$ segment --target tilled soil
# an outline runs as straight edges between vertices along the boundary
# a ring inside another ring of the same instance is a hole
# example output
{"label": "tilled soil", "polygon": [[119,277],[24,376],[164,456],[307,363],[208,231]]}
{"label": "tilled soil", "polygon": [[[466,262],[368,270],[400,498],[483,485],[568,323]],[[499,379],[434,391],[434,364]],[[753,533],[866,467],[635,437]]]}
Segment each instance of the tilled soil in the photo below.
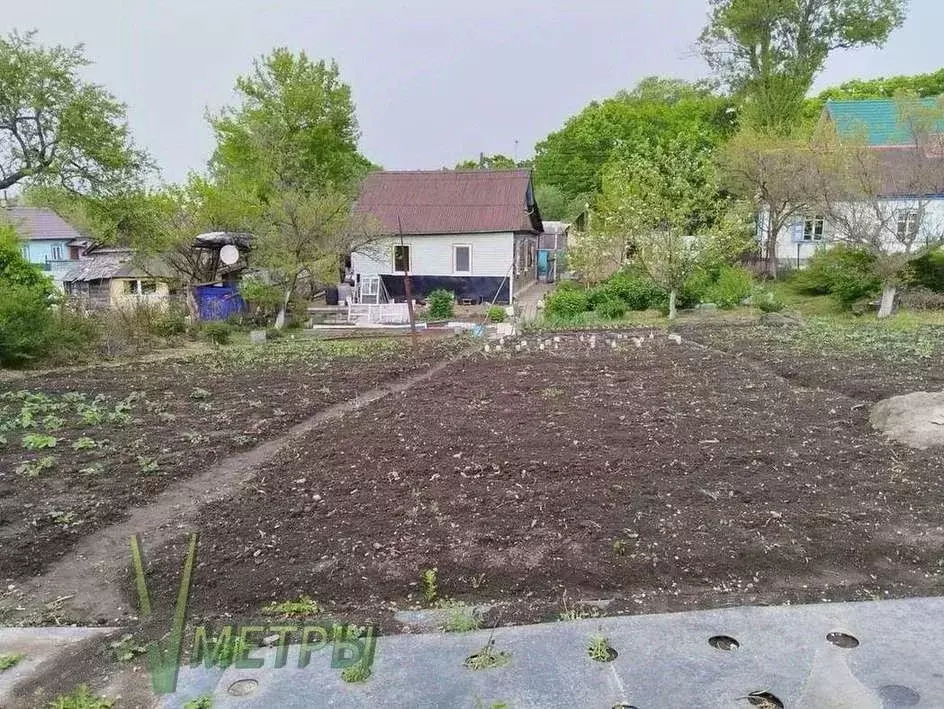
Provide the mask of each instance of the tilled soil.
{"label": "tilled soil", "polygon": [[[330,344],[322,355],[318,344],[280,344],[176,361],[100,368],[30,377],[0,384],[0,396],[7,392],[3,421],[8,422],[20,412],[19,392],[39,393],[62,408],[50,414],[61,421],[47,432],[43,415],[33,427],[5,432],[6,445],[0,445],[0,578],[7,582],[35,575],[71,549],[79,539],[124,518],[132,507],[144,505],[168,486],[208,468],[236,452],[248,450],[327,407],[440,360],[445,346],[430,341],[412,352],[402,344],[367,345],[363,353],[331,355]],[[58,439],[54,448],[31,451],[23,447],[24,436],[42,433]],[[92,405],[106,419],[92,424],[82,420],[81,407]],[[49,460],[49,468],[29,470],[44,458]],[[84,403],[69,399],[68,392],[85,395]]]}
{"label": "tilled soil", "polygon": [[[206,511],[199,529],[200,549],[190,606],[195,617],[253,617],[265,603],[310,595],[329,611],[398,630],[388,611],[422,601],[421,573],[435,568],[439,597],[498,604],[491,621],[540,620],[589,599],[615,599],[607,611],[648,612],[740,604],[881,598],[944,593],[944,525],[944,455],[887,443],[869,427],[869,393],[800,387],[749,360],[660,336],[635,343],[625,334],[612,349],[606,335],[597,335],[594,349],[573,335],[516,353],[482,355],[456,363],[423,386],[386,399],[309,436],[268,463],[237,498]],[[149,574],[161,598],[173,602],[183,554],[182,538],[153,556]]]}

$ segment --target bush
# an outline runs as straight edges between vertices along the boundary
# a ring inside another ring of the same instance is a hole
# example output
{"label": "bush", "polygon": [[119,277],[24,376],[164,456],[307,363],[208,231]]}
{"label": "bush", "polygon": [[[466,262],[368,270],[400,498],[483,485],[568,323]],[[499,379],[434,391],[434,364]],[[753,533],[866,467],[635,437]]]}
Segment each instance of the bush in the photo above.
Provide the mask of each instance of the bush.
{"label": "bush", "polygon": [[44,291],[28,285],[4,284],[0,288],[0,364],[7,366],[20,366],[45,354],[50,344],[53,316]]}
{"label": "bush", "polygon": [[161,337],[171,337],[184,334],[187,329],[187,313],[183,308],[171,305],[158,314],[152,321],[152,329],[155,334]]}
{"label": "bush", "polygon": [[781,300],[773,293],[769,291],[760,291],[755,294],[753,300],[754,305],[764,313],[774,313],[783,311],[785,308],[785,303]]}
{"label": "bush", "polygon": [[905,308],[911,310],[944,310],[944,293],[939,292],[920,286],[907,287],[901,294],[900,299],[900,305]]}
{"label": "bush", "polygon": [[572,291],[577,290],[581,291],[586,290],[577,281],[571,280],[561,280],[557,286],[557,291]]}
{"label": "bush", "polygon": [[728,309],[733,308],[739,305],[750,296],[753,289],[753,277],[745,269],[728,265],[722,265],[717,269],[712,281],[701,295],[702,301],[716,304],[719,308]]}
{"label": "bush", "polygon": [[944,251],[939,249],[926,253],[911,263],[909,268],[908,279],[911,283],[924,289],[938,293],[944,293]]}
{"label": "bush", "polygon": [[568,319],[576,317],[590,308],[590,302],[588,294],[585,290],[568,288],[563,290],[558,289],[548,297],[545,304],[545,312],[552,316]]}
{"label": "bush", "polygon": [[226,322],[218,321],[212,321],[204,324],[202,329],[205,336],[212,342],[217,345],[225,345],[230,342],[233,330],[232,326]]}
{"label": "bush", "polygon": [[615,274],[602,286],[607,295],[620,299],[625,303],[629,310],[640,311],[646,310],[658,304],[662,296],[662,290],[648,277],[625,269]]}
{"label": "bush", "polygon": [[443,289],[438,289],[430,293],[427,300],[429,305],[428,314],[429,319],[434,320],[445,320],[453,317],[454,307],[454,293]]}
{"label": "bush", "polygon": [[487,312],[487,318],[489,322],[496,323],[501,323],[506,320],[507,314],[504,307],[496,306],[491,306]]}
{"label": "bush", "polygon": [[794,279],[794,287],[801,292],[817,295],[832,295],[843,305],[848,307],[857,301],[875,297],[881,292],[881,281],[874,273],[875,257],[866,251],[843,245],[838,245],[832,248],[819,251],[810,260],[806,269],[798,273]]}
{"label": "bush", "polygon": [[627,311],[627,305],[623,300],[615,298],[609,298],[600,302],[595,305],[595,312],[602,318],[608,320],[617,320],[623,317]]}

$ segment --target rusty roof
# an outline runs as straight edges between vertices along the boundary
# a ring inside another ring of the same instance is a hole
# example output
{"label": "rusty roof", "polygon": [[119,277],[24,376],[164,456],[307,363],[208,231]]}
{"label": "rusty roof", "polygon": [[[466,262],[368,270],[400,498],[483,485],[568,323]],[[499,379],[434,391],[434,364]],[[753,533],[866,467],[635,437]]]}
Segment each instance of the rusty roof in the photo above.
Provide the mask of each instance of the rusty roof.
{"label": "rusty roof", "polygon": [[398,234],[401,226],[404,234],[417,235],[505,232],[541,232],[540,216],[533,195],[530,169],[508,170],[463,170],[415,171],[410,172],[380,171],[369,174],[363,182],[354,212],[373,216],[389,234]]}

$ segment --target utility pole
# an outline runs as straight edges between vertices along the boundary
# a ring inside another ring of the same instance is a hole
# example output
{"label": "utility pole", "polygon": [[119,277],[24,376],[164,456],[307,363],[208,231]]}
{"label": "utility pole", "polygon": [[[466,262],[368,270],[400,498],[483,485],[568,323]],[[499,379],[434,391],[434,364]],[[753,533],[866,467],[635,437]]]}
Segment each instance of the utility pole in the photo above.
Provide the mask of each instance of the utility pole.
{"label": "utility pole", "polygon": [[[411,279],[409,273],[410,261],[410,257],[408,257],[405,264],[404,275],[404,289],[407,302],[410,326],[411,340],[411,344],[415,349],[417,336],[413,303]],[[398,214],[398,226],[401,247],[405,246],[402,226],[402,222]]]}

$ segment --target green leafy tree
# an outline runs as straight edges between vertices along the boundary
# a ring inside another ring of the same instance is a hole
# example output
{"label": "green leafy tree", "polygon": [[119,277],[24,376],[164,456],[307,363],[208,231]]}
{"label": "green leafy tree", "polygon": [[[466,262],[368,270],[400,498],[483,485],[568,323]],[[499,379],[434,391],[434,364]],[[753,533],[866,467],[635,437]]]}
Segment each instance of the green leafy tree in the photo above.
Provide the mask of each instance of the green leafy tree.
{"label": "green leafy tree", "polygon": [[586,208],[586,202],[581,198],[569,199],[560,187],[554,185],[536,184],[535,189],[535,196],[542,218],[546,221],[567,221],[573,219]]}
{"label": "green leafy tree", "polygon": [[666,146],[653,146],[646,154],[614,162],[607,168],[598,205],[604,233],[621,235],[636,264],[669,293],[669,319],[675,319],[678,295],[700,264],[721,254],[734,255],[733,245],[744,240],[744,223],[730,212],[728,202],[722,197],[710,151],[694,146],[687,140],[682,139]]}
{"label": "green leafy tree", "polygon": [[125,106],[102,88],[83,80],[79,72],[89,64],[82,47],[42,46],[37,43],[35,33],[14,33],[0,38],[0,190],[20,184],[53,184],[75,193],[101,195],[114,194],[138,183],[151,166],[148,156],[133,145],[126,121]]}
{"label": "green leafy tree", "polygon": [[322,188],[351,191],[358,180],[372,165],[358,153],[359,129],[350,87],[342,81],[337,63],[322,60],[313,61],[303,52],[296,54],[283,47],[253,62],[253,72],[236,80],[236,90],[240,98],[239,106],[225,108],[209,119],[218,144],[211,161],[212,172],[217,179],[247,186],[264,201],[269,194],[284,189],[310,192]]}
{"label": "green leafy tree", "polygon": [[478,159],[471,159],[460,162],[456,165],[456,169],[480,169],[493,170],[523,168],[530,167],[530,161],[521,161],[517,162],[513,159],[502,154],[497,154],[493,155],[483,155]]}
{"label": "green leafy tree", "polygon": [[600,188],[604,167],[616,154],[627,155],[639,154],[653,144],[664,144],[682,134],[697,138],[699,144],[717,146],[733,131],[736,115],[731,100],[716,94],[711,86],[704,84],[693,84],[679,80],[652,77],[643,80],[633,91],[625,91],[600,102],[593,102],[577,115],[569,119],[561,129],[551,134],[536,146],[535,179],[537,185],[557,187],[563,194],[568,203],[583,203],[591,200]]}
{"label": "green leafy tree", "polygon": [[699,48],[708,63],[732,89],[744,97],[744,117],[749,125],[789,133],[803,115],[804,99],[816,76],[821,72],[831,52],[865,46],[882,46],[892,32],[904,22],[906,0],[711,0],[709,20],[700,37]]}
{"label": "green leafy tree", "polygon": [[21,364],[42,354],[46,347],[52,322],[50,303],[53,293],[51,282],[40,269],[26,261],[22,256],[19,238],[11,225],[0,222],[0,365],[12,365]]}

